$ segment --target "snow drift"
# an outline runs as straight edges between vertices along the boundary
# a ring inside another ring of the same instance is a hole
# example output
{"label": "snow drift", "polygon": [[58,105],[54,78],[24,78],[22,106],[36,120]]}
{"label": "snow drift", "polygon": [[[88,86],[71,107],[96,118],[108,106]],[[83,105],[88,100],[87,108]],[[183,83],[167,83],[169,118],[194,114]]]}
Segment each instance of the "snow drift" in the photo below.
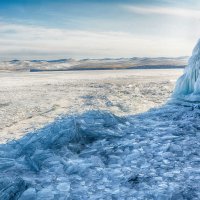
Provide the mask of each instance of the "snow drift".
{"label": "snow drift", "polygon": [[[184,106],[180,104],[167,104],[160,108],[151,110],[145,113],[139,115],[122,117],[118,117],[110,113],[101,111],[92,111],[79,115],[66,116],[58,119],[41,129],[27,135],[19,140],[10,142],[0,146],[0,199],[7,200],[35,200],[53,199],[58,200],[70,199],[68,200],[109,199],[172,200],[182,200],[187,199],[196,200],[200,199],[200,161],[199,157],[200,147],[200,109],[195,105]],[[193,100],[198,93],[199,87],[199,60],[200,54],[199,45],[197,45],[191,58],[185,73],[179,80],[173,95],[173,99]]]}

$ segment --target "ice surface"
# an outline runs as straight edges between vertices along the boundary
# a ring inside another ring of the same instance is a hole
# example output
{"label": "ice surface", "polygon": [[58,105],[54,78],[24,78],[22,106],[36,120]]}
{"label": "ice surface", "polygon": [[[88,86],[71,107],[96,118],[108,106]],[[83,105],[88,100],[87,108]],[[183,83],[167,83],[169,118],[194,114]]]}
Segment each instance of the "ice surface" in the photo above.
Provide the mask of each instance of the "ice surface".
{"label": "ice surface", "polygon": [[200,40],[199,40],[193,51],[193,53],[189,60],[188,65],[185,69],[185,71],[183,75],[181,76],[177,82],[173,95],[174,100],[175,99],[179,99],[192,102],[200,102]]}
{"label": "ice surface", "polygon": [[122,117],[118,117],[107,112],[99,111],[92,111],[79,115],[66,116],[52,123],[41,129],[27,135],[21,139],[0,146],[0,164],[1,166],[0,177],[7,177],[0,180],[1,199],[18,199],[22,200],[31,199],[121,199],[192,199],[196,200],[200,198],[200,172],[199,145],[200,137],[199,130],[200,110],[195,107],[185,107],[181,105],[165,105],[164,107],[151,110],[143,114],[132,116]]}

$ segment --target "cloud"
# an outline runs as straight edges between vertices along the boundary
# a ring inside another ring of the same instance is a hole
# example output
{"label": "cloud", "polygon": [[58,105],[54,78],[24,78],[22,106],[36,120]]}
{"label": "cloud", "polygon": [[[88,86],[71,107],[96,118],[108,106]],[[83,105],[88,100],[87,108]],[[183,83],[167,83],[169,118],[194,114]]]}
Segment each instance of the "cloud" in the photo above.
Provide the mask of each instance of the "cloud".
{"label": "cloud", "polygon": [[193,45],[190,41],[186,41],[182,38],[165,38],[154,36],[156,37],[146,37],[126,32],[109,32],[72,30],[53,28],[47,28],[39,26],[26,25],[6,23],[0,22],[0,53],[1,59],[20,58],[25,59],[34,58],[38,59],[43,58],[72,57],[78,58],[83,57],[120,57],[143,56],[171,56],[188,55],[190,52]]}
{"label": "cloud", "polygon": [[163,15],[174,16],[188,18],[196,19],[200,19],[200,12],[199,10],[191,9],[185,9],[181,8],[169,7],[147,6],[137,6],[129,5],[125,5],[122,7],[129,11],[138,14],[147,15],[151,14],[158,15]]}

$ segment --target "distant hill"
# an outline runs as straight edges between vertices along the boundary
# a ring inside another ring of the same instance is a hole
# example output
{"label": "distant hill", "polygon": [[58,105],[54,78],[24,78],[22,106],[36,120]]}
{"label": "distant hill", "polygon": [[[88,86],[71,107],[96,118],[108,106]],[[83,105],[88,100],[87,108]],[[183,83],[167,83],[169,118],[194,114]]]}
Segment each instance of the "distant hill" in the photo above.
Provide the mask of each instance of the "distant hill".
{"label": "distant hill", "polygon": [[85,59],[77,60],[69,58],[70,59],[47,60],[22,60],[0,61],[0,71],[28,71],[32,72],[41,71],[56,71],[87,70],[91,70],[126,69],[162,69],[183,68],[186,66],[188,61],[188,57],[178,57],[174,58],[162,57],[153,58],[143,57],[142,58],[136,57],[130,58],[119,58],[89,59]]}

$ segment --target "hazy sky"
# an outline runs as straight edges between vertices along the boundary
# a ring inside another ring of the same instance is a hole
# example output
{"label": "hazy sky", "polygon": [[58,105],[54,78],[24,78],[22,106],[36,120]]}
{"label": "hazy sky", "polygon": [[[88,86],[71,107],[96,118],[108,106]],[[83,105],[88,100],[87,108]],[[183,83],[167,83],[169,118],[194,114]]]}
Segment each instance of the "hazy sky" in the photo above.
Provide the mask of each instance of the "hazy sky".
{"label": "hazy sky", "polygon": [[82,58],[89,57],[93,58],[106,57],[120,57],[149,56],[153,57],[162,56],[181,56],[190,55],[193,47],[200,36],[200,0],[99,0],[0,0],[0,59],[25,59],[66,58],[70,57],[77,58]]}

